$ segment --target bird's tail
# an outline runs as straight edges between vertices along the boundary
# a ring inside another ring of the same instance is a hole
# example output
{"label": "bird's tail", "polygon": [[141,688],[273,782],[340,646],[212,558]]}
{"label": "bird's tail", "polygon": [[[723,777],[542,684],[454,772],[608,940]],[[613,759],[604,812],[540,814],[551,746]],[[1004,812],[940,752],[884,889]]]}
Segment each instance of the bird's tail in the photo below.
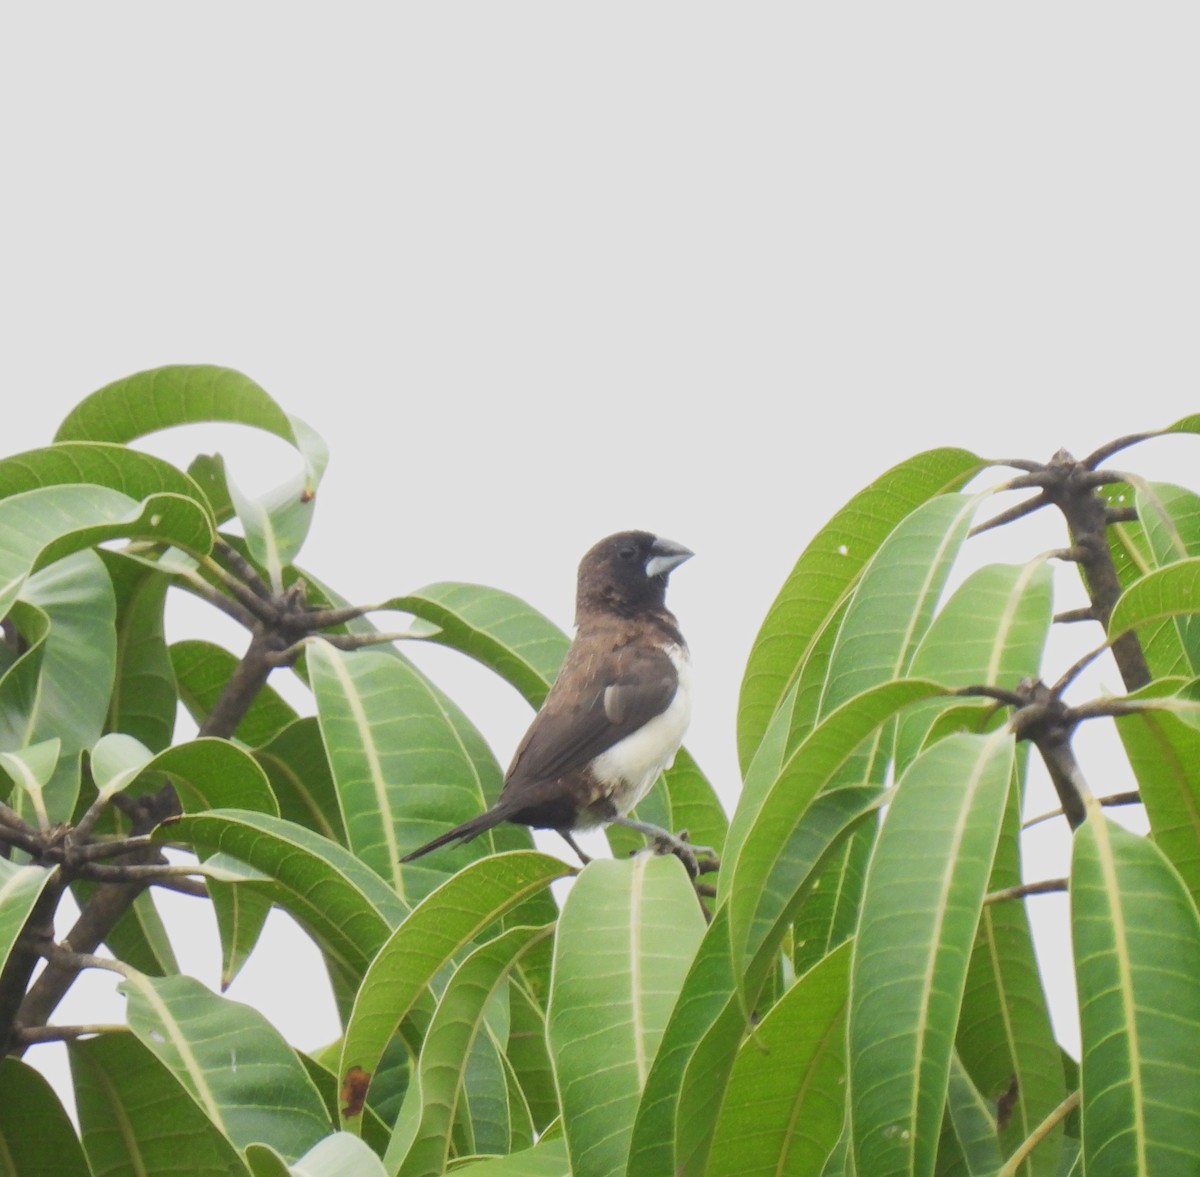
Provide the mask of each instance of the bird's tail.
{"label": "bird's tail", "polygon": [[506,820],[509,815],[507,807],[497,806],[449,830],[400,858],[401,863],[410,862],[453,841],[466,842]]}

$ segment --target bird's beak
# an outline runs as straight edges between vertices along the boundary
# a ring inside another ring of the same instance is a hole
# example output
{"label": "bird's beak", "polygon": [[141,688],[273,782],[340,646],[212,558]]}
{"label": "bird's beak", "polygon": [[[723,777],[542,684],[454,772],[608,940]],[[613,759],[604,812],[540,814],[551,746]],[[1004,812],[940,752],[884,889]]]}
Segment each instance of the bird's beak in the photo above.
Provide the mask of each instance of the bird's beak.
{"label": "bird's beak", "polygon": [[675,542],[657,537],[651,547],[651,556],[646,565],[646,573],[648,577],[664,576],[695,554],[691,550]]}

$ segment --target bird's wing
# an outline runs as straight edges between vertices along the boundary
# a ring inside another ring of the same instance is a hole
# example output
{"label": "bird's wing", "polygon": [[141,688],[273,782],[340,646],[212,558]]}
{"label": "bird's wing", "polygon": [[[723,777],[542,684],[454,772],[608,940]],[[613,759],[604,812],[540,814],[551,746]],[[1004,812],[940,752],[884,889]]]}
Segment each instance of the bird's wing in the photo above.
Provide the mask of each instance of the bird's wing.
{"label": "bird's wing", "polygon": [[678,686],[678,672],[669,655],[659,648],[629,645],[591,663],[571,656],[577,652],[573,645],[555,683],[518,748],[505,779],[505,793],[555,779],[581,767],[635,731],[670,705]]}

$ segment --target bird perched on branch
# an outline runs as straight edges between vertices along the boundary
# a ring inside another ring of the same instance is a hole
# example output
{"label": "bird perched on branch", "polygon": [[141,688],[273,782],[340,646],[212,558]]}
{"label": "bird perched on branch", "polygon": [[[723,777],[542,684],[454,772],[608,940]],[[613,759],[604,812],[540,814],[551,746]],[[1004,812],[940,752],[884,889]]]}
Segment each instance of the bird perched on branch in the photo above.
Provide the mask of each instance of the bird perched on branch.
{"label": "bird perched on branch", "polygon": [[665,601],[668,575],[694,553],[681,545],[643,531],[627,531],[604,538],[587,552],[579,566],[576,603],[576,633],[554,684],[517,749],[497,801],[489,810],[439,835],[400,859],[409,862],[450,842],[468,840],[504,821],[557,830],[586,862],[571,833],[610,823],[626,825],[653,839],[656,848],[677,853],[694,875],[694,847],[670,832],[626,816],[673,761],[690,719],[691,673],[688,648]]}

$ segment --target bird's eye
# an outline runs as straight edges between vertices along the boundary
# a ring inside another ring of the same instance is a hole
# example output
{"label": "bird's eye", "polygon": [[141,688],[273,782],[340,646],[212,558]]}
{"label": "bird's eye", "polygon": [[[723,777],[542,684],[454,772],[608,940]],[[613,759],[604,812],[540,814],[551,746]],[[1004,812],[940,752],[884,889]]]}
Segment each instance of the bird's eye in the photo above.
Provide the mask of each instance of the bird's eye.
{"label": "bird's eye", "polygon": [[628,561],[634,559],[637,554],[637,549],[630,545],[622,546],[618,551],[618,557],[622,560]]}

